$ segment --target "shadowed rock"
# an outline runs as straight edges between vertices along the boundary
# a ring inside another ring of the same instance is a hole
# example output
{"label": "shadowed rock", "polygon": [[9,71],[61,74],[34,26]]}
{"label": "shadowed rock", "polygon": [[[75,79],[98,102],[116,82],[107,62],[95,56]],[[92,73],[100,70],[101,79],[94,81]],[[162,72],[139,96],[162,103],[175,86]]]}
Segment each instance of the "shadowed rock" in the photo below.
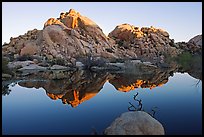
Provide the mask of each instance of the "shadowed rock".
{"label": "shadowed rock", "polygon": [[104,134],[109,135],[164,135],[165,133],[164,128],[160,122],[155,119],[147,113],[143,111],[136,111],[132,112],[126,112],[122,114],[121,115],[121,116],[117,118],[112,122],[110,126],[105,129]]}

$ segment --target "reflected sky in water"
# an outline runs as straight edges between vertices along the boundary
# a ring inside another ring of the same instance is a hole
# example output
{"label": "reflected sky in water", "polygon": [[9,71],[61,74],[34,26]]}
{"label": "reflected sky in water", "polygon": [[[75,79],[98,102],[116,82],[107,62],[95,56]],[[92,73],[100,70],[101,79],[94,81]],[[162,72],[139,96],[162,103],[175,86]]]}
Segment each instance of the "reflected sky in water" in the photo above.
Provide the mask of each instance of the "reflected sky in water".
{"label": "reflected sky in water", "polygon": [[130,102],[136,106],[139,104],[132,97],[137,93],[139,93],[137,98],[142,100],[143,107],[144,111],[151,113],[152,107],[157,107],[155,115],[156,119],[161,122],[164,127],[166,134],[202,134],[202,81],[198,82],[199,80],[192,77],[187,73],[176,73],[169,77],[168,82],[159,87],[151,88],[136,88],[127,92],[118,91],[114,86],[107,81],[99,92],[92,97],[73,107],[69,104],[63,104],[61,99],[55,100],[50,98],[42,87],[38,88],[28,88],[20,86],[18,83],[12,87],[10,84],[9,87],[11,90],[10,94],[2,97],[2,126],[3,134],[47,134],[51,135],[56,134],[92,134],[94,130],[99,134],[103,133],[104,129],[110,125],[112,121],[122,113],[128,111],[129,103]]}

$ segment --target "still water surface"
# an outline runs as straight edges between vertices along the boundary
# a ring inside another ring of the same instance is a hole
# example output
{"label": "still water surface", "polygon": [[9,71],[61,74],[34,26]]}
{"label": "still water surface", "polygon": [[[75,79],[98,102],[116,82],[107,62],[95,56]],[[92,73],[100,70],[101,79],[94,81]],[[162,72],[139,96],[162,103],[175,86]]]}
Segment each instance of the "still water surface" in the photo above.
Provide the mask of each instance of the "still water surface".
{"label": "still water surface", "polygon": [[[51,135],[58,134],[93,134],[95,131],[98,134],[103,134],[104,129],[108,127],[114,119],[121,115],[123,112],[127,112],[131,102],[136,106],[139,104],[132,97],[138,93],[137,98],[142,100],[143,109],[147,112],[152,113],[151,109],[156,107],[154,116],[163,126],[165,130],[165,134],[202,134],[202,81],[193,77],[187,73],[174,72],[173,74],[169,75],[164,78],[165,75],[156,80],[154,74],[136,75],[116,74],[111,76],[104,74],[89,74],[90,81],[85,78],[72,84],[71,87],[68,81],[74,78],[65,79],[61,81],[32,80],[20,81],[7,85],[11,91],[8,95],[2,95],[2,129],[3,134],[47,134]],[[157,82],[151,84],[151,80]],[[150,80],[149,76],[153,76]],[[150,82],[145,82],[145,80]]]}

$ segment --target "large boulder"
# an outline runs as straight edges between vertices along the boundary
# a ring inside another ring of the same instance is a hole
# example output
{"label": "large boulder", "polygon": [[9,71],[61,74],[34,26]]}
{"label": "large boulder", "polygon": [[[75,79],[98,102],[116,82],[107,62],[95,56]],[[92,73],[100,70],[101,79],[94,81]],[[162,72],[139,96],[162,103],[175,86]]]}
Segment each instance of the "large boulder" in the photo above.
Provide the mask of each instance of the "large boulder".
{"label": "large boulder", "polygon": [[32,61],[17,61],[15,62],[9,62],[8,64],[8,68],[11,69],[21,68],[27,66],[28,66],[32,64],[36,64]]}
{"label": "large boulder", "polygon": [[28,42],[24,44],[24,46],[20,51],[20,56],[27,55],[34,55],[38,53],[38,48],[36,44],[37,43],[32,42]]}
{"label": "large boulder", "polygon": [[191,43],[197,46],[202,47],[202,34],[200,35],[198,35],[192,38],[187,42],[190,43]]}
{"label": "large boulder", "polygon": [[104,134],[107,135],[164,135],[165,133],[164,128],[160,122],[155,119],[147,113],[143,111],[136,111],[132,112],[126,112],[122,114],[121,115],[121,116],[117,118],[112,122],[110,126],[105,129]]}
{"label": "large boulder", "polygon": [[196,54],[202,55],[202,35],[198,35],[192,38],[187,42],[187,46],[191,53]]}

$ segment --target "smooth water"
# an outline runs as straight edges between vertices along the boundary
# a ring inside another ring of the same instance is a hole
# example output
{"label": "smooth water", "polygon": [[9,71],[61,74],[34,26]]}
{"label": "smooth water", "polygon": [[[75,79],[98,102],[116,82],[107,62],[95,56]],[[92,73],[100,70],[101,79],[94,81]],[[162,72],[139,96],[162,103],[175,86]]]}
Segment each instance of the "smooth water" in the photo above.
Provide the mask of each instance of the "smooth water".
{"label": "smooth water", "polygon": [[[65,83],[74,78],[65,79],[61,81],[52,81],[46,82],[46,80],[42,81],[29,80],[25,81],[19,81],[9,84],[8,87],[11,91],[7,94],[2,95],[2,131],[3,135],[20,134],[29,134],[42,135],[47,134],[51,135],[58,134],[94,134],[95,131],[98,134],[103,134],[103,131],[119,116],[124,112],[129,111],[130,103],[135,105],[137,107],[138,103],[133,97],[138,93],[137,98],[142,100],[142,104],[144,111],[152,114],[154,108],[155,112],[154,117],[162,124],[165,130],[165,134],[186,134],[190,135],[197,134],[202,134],[202,81],[191,76],[187,73],[183,73],[175,72],[166,78],[160,77],[156,80],[152,73],[138,76],[122,74],[112,76],[102,77],[106,74],[99,75],[99,74],[88,75],[91,80],[87,80],[80,75],[80,82],[75,79],[76,83],[73,84]],[[160,81],[160,84],[149,84],[153,81]],[[151,82],[143,82],[141,85],[141,79]],[[135,81],[135,85],[132,81]]]}

